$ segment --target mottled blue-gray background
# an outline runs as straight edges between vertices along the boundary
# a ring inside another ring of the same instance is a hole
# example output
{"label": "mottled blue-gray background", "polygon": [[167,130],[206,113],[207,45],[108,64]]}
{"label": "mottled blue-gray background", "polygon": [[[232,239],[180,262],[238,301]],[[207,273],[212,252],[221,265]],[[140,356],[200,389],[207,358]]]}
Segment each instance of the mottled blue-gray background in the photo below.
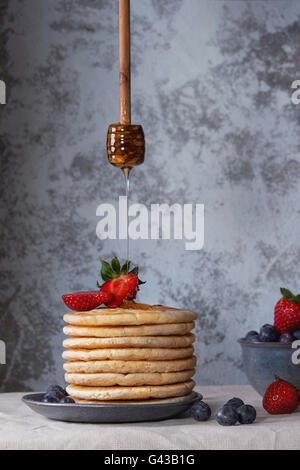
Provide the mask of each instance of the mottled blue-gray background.
{"label": "mottled blue-gray background", "polygon": [[[131,244],[131,258],[141,266],[141,277],[147,281],[139,296],[141,301],[188,307],[198,312],[196,348],[199,362],[196,377],[199,384],[245,383],[237,338],[247,330],[272,321],[273,309],[281,284],[299,291],[300,248],[299,243],[300,178],[299,141],[300,106],[291,104],[291,82],[300,78],[300,5],[299,0],[132,0],[133,121],[143,125],[147,142],[146,163],[134,171],[132,178],[132,200],[144,203],[205,203],[205,248],[197,252],[185,251],[183,241],[138,241]],[[94,289],[99,273],[99,257],[110,257],[114,252],[125,258],[125,241],[100,241],[96,236],[96,207],[103,202],[116,203],[124,188],[122,173],[107,163],[105,145],[107,125],[118,120],[118,56],[117,1],[106,0],[0,0],[1,45],[0,54],[0,78],[6,81],[8,90],[7,105],[1,107],[0,151],[1,155],[0,247],[1,259],[0,337],[7,342],[7,364],[0,366],[0,390],[44,389],[49,382],[63,382],[61,347],[64,307],[59,296],[70,291]]]}

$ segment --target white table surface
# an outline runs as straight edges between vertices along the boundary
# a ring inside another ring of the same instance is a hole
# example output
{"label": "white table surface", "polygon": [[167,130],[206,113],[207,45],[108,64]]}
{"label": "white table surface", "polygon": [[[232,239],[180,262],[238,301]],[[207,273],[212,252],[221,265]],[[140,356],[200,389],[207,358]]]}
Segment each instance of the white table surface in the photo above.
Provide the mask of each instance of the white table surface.
{"label": "white table surface", "polygon": [[273,416],[266,413],[261,404],[261,397],[249,386],[205,386],[196,388],[204,395],[204,400],[211,406],[213,413],[229,399],[235,396],[241,397],[245,402],[255,406],[258,414],[257,421],[251,425],[237,425],[230,427],[225,427],[218,425],[213,417],[207,422],[197,422],[188,417],[159,422],[124,424],[81,424],[53,421],[33,412],[21,401],[22,393],[16,393],[0,394],[0,449],[91,449],[114,450],[193,450],[216,449],[300,449],[300,411],[296,412],[290,415]]}

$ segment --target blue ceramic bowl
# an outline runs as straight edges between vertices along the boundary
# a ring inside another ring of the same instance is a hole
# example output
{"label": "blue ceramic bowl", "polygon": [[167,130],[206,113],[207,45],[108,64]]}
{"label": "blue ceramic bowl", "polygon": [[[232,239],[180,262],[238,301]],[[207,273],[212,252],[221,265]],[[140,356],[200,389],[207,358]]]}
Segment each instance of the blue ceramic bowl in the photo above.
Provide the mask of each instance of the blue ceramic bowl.
{"label": "blue ceramic bowl", "polygon": [[300,364],[297,365],[292,362],[292,356],[297,350],[292,348],[292,344],[287,344],[275,342],[265,343],[254,342],[249,342],[244,339],[237,340],[241,344],[244,370],[249,382],[259,394],[264,395],[267,388],[275,380],[274,376],[277,375],[283,379],[293,384],[300,390]]}

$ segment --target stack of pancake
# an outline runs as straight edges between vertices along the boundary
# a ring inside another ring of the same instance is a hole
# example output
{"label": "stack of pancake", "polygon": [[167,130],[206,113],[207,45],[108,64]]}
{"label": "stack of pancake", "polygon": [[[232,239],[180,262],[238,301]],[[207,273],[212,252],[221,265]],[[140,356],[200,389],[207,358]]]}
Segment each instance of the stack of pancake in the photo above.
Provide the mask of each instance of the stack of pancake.
{"label": "stack of pancake", "polygon": [[65,378],[68,383],[67,391],[77,402],[130,401],[184,397],[192,392],[194,385],[192,378],[196,363],[193,346],[194,336],[191,331],[194,327],[195,313],[188,310],[175,309],[158,305],[152,306],[129,301],[118,308],[101,308],[86,312],[64,314],[64,321],[69,325],[64,327],[64,333],[70,337],[62,343],[66,349],[63,353],[65,374]]}

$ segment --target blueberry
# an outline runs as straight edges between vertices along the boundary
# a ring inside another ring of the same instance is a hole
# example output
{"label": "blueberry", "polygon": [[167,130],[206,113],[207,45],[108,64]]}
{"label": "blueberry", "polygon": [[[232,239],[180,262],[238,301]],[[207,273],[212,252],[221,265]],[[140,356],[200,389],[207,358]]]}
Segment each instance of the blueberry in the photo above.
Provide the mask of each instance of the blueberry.
{"label": "blueberry", "polygon": [[269,324],[264,324],[260,330],[260,334],[259,334],[261,343],[262,342],[277,342],[279,338],[279,334],[278,333],[273,326]]}
{"label": "blueberry", "polygon": [[296,330],[298,331],[294,331],[293,334],[294,339],[299,339],[300,341],[300,330]]}
{"label": "blueberry", "polygon": [[243,405],[244,405],[243,399],[242,401],[240,398],[235,397],[231,399],[225,404],[229,406],[230,406],[235,409],[235,410]]}
{"label": "blueberry", "polygon": [[207,421],[211,416],[211,410],[209,406],[205,403],[202,401],[196,401],[198,402],[194,403],[190,409],[190,414],[195,420],[200,421]]}
{"label": "blueberry", "polygon": [[284,343],[289,343],[293,342],[294,338],[293,334],[289,333],[285,333],[281,334],[279,338],[279,342]]}
{"label": "blueberry", "polygon": [[254,332],[253,330],[248,332],[245,338],[246,341],[253,342],[259,342],[260,340],[259,335],[255,330]]}
{"label": "blueberry", "polygon": [[223,407],[218,410],[216,417],[217,422],[221,425],[226,426],[231,426],[235,424],[238,420],[238,415],[236,411],[233,407],[228,405],[224,405]]}
{"label": "blueberry", "polygon": [[237,409],[238,419],[238,421],[242,424],[250,424],[254,422],[256,418],[256,411],[254,407],[250,405],[245,405],[245,404],[241,406]]}
{"label": "blueberry", "polygon": [[61,386],[57,385],[52,385],[48,387],[46,394],[50,394],[58,397],[59,399],[63,397],[68,395],[66,391]]}
{"label": "blueberry", "polygon": [[59,398],[55,395],[48,393],[47,393],[43,396],[42,401],[42,402],[47,403],[57,403],[59,402]]}
{"label": "blueberry", "polygon": [[61,399],[59,402],[60,403],[73,403],[74,405],[75,401],[71,398],[72,397],[66,396],[62,398]]}
{"label": "blueberry", "polygon": [[254,330],[252,330],[248,332],[246,336],[246,338],[254,335],[254,336],[258,335],[258,332]]}

